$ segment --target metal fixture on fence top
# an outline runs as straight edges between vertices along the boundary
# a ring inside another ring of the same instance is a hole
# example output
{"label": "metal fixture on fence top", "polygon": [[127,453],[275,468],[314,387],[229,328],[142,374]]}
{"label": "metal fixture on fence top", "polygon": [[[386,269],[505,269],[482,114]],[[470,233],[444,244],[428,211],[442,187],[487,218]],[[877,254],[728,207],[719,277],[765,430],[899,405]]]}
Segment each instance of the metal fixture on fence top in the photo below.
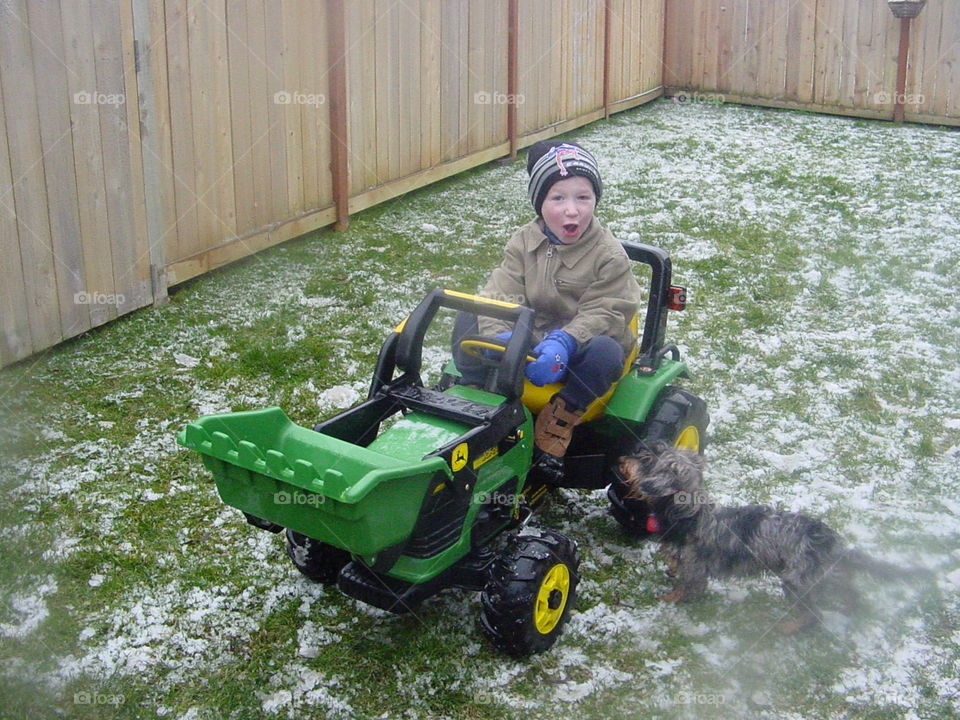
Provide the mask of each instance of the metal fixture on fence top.
{"label": "metal fixture on fence top", "polygon": [[904,106],[910,38],[910,28],[913,18],[917,17],[925,4],[927,0],[886,0],[895,18],[899,18],[900,30],[896,84],[893,117],[894,122],[900,123],[904,121],[905,110]]}
{"label": "metal fixture on fence top", "polygon": [[917,17],[927,1],[925,0],[887,0],[889,6],[893,14],[897,18],[907,18],[911,19]]}

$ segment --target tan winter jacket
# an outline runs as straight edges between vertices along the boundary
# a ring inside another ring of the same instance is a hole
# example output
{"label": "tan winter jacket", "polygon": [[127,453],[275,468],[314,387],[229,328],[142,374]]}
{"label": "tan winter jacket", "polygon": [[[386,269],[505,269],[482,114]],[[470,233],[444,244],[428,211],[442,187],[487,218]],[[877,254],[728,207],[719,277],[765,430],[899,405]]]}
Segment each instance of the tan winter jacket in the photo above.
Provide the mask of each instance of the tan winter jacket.
{"label": "tan winter jacket", "polygon": [[[521,227],[507,243],[503,260],[490,276],[480,295],[494,299],[530,306],[536,311],[535,342],[554,329],[562,329],[575,338],[580,346],[596,336],[606,335],[616,339],[629,353],[637,339],[627,324],[637,311],[641,298],[641,290],[631,270],[631,263],[619,242],[594,218],[582,237],[573,245],[551,245],[543,231],[542,220],[537,219]],[[510,328],[507,323],[493,318],[479,317],[480,334],[491,336]]]}

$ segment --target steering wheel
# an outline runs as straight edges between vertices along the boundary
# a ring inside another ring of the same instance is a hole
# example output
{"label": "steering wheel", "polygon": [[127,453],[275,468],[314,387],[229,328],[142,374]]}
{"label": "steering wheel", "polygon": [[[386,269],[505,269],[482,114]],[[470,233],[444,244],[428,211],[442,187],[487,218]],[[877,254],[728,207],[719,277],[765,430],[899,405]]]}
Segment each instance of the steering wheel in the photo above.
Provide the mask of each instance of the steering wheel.
{"label": "steering wheel", "polygon": [[[505,351],[507,342],[499,338],[486,336],[470,336],[462,339],[459,343],[459,347],[465,354],[477,359],[484,365],[491,366],[498,366],[500,361],[500,357],[494,358],[487,355],[484,351],[493,351],[501,354]],[[528,353],[524,359],[527,363],[536,361],[536,357]]]}

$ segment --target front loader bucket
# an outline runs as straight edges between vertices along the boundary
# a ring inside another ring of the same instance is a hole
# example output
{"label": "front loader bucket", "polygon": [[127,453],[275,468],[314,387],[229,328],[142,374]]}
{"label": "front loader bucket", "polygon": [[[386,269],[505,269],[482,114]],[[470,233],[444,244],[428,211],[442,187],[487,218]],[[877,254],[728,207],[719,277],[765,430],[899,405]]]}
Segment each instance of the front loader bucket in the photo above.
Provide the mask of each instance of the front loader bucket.
{"label": "front loader bucket", "polygon": [[180,444],[202,454],[204,465],[213,473],[222,501],[247,513],[362,556],[371,556],[410,537],[427,490],[437,473],[449,476],[449,468],[441,458],[403,460],[294,424],[279,407],[260,410],[208,416],[189,423],[177,439]]}

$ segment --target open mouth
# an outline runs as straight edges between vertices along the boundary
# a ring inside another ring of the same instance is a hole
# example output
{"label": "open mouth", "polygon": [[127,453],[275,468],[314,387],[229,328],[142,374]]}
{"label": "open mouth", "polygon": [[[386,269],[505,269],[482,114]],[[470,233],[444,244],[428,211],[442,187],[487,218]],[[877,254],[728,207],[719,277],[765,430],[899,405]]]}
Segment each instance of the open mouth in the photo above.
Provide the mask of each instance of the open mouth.
{"label": "open mouth", "polygon": [[563,225],[563,231],[565,236],[572,237],[577,235],[579,231],[579,225],[575,223],[568,223]]}

